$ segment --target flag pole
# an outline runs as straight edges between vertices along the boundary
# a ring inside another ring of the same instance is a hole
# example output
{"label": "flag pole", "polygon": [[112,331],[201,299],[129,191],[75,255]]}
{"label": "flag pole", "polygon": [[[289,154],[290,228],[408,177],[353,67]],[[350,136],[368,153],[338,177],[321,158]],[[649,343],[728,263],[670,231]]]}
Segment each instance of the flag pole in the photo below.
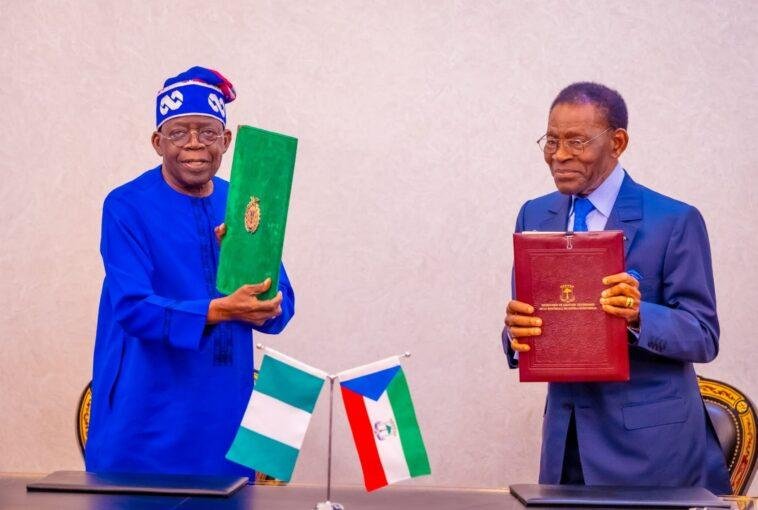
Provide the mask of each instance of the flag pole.
{"label": "flag pole", "polygon": [[329,422],[328,445],[327,483],[326,492],[326,501],[317,504],[314,510],[344,510],[344,507],[339,503],[335,502],[331,502],[331,476],[332,454],[333,410],[333,394],[334,382],[337,376],[333,375],[328,375],[330,384],[329,393],[330,397],[329,408]]}
{"label": "flag pole", "polygon": [[332,456],[333,409],[333,392],[335,376],[329,375],[330,383],[330,393],[329,424],[328,447],[328,456],[327,479],[327,493],[326,500],[331,501],[331,478]]}

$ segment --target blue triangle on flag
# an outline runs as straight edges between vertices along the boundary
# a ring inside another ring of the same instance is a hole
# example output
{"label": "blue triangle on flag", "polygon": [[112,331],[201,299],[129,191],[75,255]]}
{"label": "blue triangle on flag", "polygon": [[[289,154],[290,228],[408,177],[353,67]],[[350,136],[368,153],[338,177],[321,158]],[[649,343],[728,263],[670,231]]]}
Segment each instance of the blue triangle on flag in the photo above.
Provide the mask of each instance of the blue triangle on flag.
{"label": "blue triangle on flag", "polygon": [[400,369],[400,364],[392,367],[342,382],[341,385],[351,390],[375,401],[381,396],[395,375]]}

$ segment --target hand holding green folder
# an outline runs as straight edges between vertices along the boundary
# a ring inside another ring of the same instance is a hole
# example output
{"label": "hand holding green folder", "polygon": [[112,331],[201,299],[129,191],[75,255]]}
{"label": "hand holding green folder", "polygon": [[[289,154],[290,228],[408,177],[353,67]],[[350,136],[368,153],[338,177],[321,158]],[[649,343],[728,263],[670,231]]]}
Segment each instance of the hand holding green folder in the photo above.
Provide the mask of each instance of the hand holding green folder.
{"label": "hand holding green folder", "polygon": [[273,298],[278,291],[279,272],[298,140],[293,137],[242,125],[238,128],[232,166],[225,221],[227,231],[222,243],[216,284],[219,291],[225,294],[231,294],[243,285],[263,282],[267,278],[271,278],[270,290],[256,297],[263,300]]}

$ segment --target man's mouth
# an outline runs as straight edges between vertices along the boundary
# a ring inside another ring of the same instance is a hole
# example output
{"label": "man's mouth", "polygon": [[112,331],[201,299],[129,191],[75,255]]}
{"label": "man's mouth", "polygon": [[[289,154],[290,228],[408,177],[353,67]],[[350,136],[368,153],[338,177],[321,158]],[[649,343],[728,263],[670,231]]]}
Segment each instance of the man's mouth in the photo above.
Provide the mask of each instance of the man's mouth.
{"label": "man's mouth", "polygon": [[198,166],[202,166],[208,164],[209,162],[208,160],[200,159],[186,159],[184,160],[180,160],[180,162],[184,165],[193,167]]}
{"label": "man's mouth", "polygon": [[578,171],[566,168],[557,168],[552,170],[554,177],[571,177],[581,172]]}

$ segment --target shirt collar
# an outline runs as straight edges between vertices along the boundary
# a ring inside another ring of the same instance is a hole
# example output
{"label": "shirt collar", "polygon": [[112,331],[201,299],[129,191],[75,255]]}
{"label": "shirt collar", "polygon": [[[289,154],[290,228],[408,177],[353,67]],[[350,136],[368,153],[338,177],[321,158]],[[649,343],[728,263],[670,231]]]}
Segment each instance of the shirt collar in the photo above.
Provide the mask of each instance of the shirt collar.
{"label": "shirt collar", "polygon": [[[609,217],[621,187],[624,177],[624,170],[619,162],[605,180],[600,185],[600,186],[587,196],[597,211],[601,213],[604,217]],[[572,196],[572,205],[574,200],[577,196]]]}

